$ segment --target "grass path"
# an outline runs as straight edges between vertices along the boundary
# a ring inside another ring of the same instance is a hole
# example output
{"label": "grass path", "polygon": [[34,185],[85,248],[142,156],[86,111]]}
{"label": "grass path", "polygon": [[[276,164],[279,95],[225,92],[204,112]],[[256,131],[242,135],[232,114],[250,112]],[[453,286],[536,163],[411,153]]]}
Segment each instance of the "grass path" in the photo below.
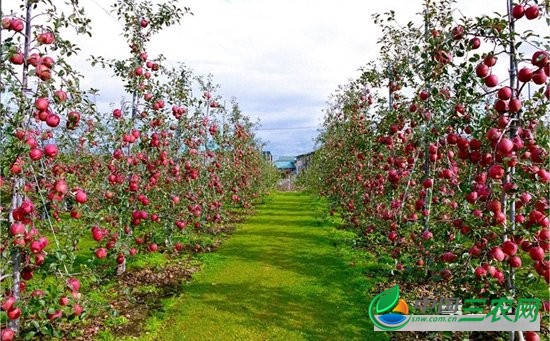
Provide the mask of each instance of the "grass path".
{"label": "grass path", "polygon": [[336,230],[316,218],[316,204],[310,196],[298,193],[275,193],[222,246],[218,251],[204,256],[205,268],[195,276],[183,295],[165,302],[166,310],[151,319],[143,339],[156,340],[381,340],[385,335],[375,334],[367,315],[367,309],[370,298],[367,291],[377,281],[365,277],[358,266],[351,266],[349,255],[339,252],[335,244],[345,236],[346,232]]}

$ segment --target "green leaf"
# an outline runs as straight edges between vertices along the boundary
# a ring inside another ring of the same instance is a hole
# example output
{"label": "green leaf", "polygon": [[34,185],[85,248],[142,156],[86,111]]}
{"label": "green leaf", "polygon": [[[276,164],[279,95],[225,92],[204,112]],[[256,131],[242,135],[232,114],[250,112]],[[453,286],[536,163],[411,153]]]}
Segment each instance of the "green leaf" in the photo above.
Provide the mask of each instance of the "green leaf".
{"label": "green leaf", "polygon": [[29,340],[33,339],[36,333],[35,331],[31,331],[27,333],[26,333],[24,337],[25,340]]}
{"label": "green leaf", "polygon": [[376,310],[378,314],[384,313],[394,308],[397,303],[399,299],[399,287],[400,286],[396,285],[378,295],[379,299],[376,305]]}

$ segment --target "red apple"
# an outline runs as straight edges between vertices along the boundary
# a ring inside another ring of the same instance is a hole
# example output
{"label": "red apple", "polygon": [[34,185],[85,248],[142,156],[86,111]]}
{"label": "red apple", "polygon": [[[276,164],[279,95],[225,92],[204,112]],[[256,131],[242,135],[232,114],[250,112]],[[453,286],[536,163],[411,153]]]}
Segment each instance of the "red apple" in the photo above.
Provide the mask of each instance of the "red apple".
{"label": "red apple", "polygon": [[483,63],[489,67],[491,67],[495,65],[497,61],[497,57],[491,53],[484,58]]}
{"label": "red apple", "polygon": [[42,252],[45,246],[39,241],[32,241],[30,245],[30,249],[34,254],[38,254]]}
{"label": "red apple", "polygon": [[7,315],[10,320],[17,320],[21,315],[21,311],[19,307],[14,307],[16,308],[13,308],[7,312]]}
{"label": "red apple", "polygon": [[470,39],[469,43],[472,50],[480,48],[481,42],[480,38],[476,37],[474,37]]}
{"label": "red apple", "polygon": [[529,253],[530,256],[532,260],[539,261],[545,260],[544,259],[544,250],[539,246],[534,246],[530,248]]}
{"label": "red apple", "polygon": [[78,189],[80,190],[77,190],[75,195],[75,199],[77,203],[83,204],[87,201],[87,197],[86,193],[82,190]]}
{"label": "red apple", "polygon": [[484,83],[486,86],[491,88],[497,86],[499,82],[498,78],[496,74],[491,74],[484,79]]}
{"label": "red apple", "polygon": [[473,257],[479,257],[481,255],[482,251],[482,249],[476,245],[474,245],[469,249],[468,253]]}
{"label": "red apple", "polygon": [[81,307],[79,304],[75,303],[73,306],[73,313],[75,316],[79,316],[83,311],[82,305]]}
{"label": "red apple", "polygon": [[520,111],[522,107],[522,103],[519,99],[515,98],[514,98],[510,100],[508,106],[509,106],[509,110],[511,113],[515,113]]}
{"label": "red apple", "polygon": [[525,9],[525,17],[529,20],[533,20],[539,17],[540,13],[538,6],[538,5],[535,4],[530,6]]}
{"label": "red apple", "polygon": [[513,256],[517,253],[518,247],[516,243],[510,240],[508,240],[504,242],[501,247],[502,247],[503,252],[509,256]]}
{"label": "red apple", "polygon": [[16,301],[16,298],[12,296],[8,296],[2,303],[1,305],[1,309],[6,312],[12,309]]}
{"label": "red apple", "polygon": [[122,117],[122,113],[121,109],[114,109],[112,115],[113,113],[113,117],[117,118],[117,119]]}
{"label": "red apple", "polygon": [[95,251],[96,258],[97,257],[99,259],[103,259],[107,257],[107,249],[105,248],[100,248]]}
{"label": "red apple", "polygon": [[501,212],[502,210],[502,205],[500,201],[498,200],[491,200],[487,205],[487,209],[491,212],[495,213],[497,212]]}
{"label": "red apple", "polygon": [[56,157],[58,154],[58,147],[54,144],[48,144],[44,146],[44,152],[47,157]]}
{"label": "red apple", "polygon": [[18,223],[13,223],[10,227],[10,234],[13,236],[26,234],[26,229],[24,224]]}
{"label": "red apple", "polygon": [[542,68],[546,66],[549,63],[550,59],[550,53],[546,51],[540,50],[535,52],[534,52],[531,59],[531,63],[535,66]]}
{"label": "red apple", "polygon": [[[508,103],[505,101],[500,99],[496,101],[495,100],[494,108],[497,112],[502,114],[503,113],[507,112],[509,110]],[[500,116],[503,117],[505,116]]]}
{"label": "red apple", "polygon": [[452,38],[455,40],[459,40],[463,38],[464,36],[464,27],[460,25],[457,26],[452,28],[451,33]]}
{"label": "red apple", "polygon": [[419,94],[419,98],[424,101],[428,100],[429,94],[426,90],[422,90]]}
{"label": "red apple", "polygon": [[505,259],[506,255],[505,254],[500,247],[493,247],[490,252],[490,256],[494,259],[500,262],[501,262]]}
{"label": "red apple", "polygon": [[498,150],[501,154],[506,155],[507,155],[512,152],[514,145],[512,141],[510,139],[506,138],[503,138],[498,142],[497,147]]}
{"label": "red apple", "polygon": [[518,76],[518,80],[519,80],[522,82],[527,82],[531,81],[533,75],[533,71],[529,68],[528,67],[524,67],[520,69],[517,76]]}
{"label": "red apple", "polygon": [[17,32],[22,32],[24,28],[24,24],[22,20],[18,18],[12,18],[10,21],[10,29]]}
{"label": "red apple", "polygon": [[534,83],[538,85],[542,85],[545,84],[548,78],[543,69],[542,68],[533,73],[532,78],[531,78]]}
{"label": "red apple", "polygon": [[40,97],[35,100],[35,107],[40,111],[45,111],[48,109],[49,105],[49,101],[48,99],[43,97]]}
{"label": "red apple", "polygon": [[67,280],[67,285],[69,288],[70,289],[76,292],[78,292],[79,291],[81,286],[80,281],[76,278],[72,277]]}
{"label": "red apple", "polygon": [[56,90],[54,93],[54,98],[57,103],[61,103],[65,102],[68,98],[68,96],[66,92],[62,90]]}
{"label": "red apple", "polygon": [[68,297],[64,296],[63,296],[59,298],[59,304],[62,306],[67,306],[69,304],[69,300]]}
{"label": "red apple", "polygon": [[54,68],[52,67],[56,64],[55,63],[54,59],[48,56],[46,56],[42,58],[42,65],[48,68],[49,69]]}
{"label": "red apple", "polygon": [[48,31],[40,34],[37,36],[37,41],[41,44],[52,44],[54,41],[54,36],[52,32]]}
{"label": "red apple", "polygon": [[425,188],[429,188],[433,187],[433,179],[429,178],[428,178],[423,181],[423,187]]}
{"label": "red apple", "polygon": [[493,179],[502,179],[504,176],[505,172],[504,168],[500,165],[498,164],[494,164],[489,168],[488,173],[489,177],[490,177]]}
{"label": "red apple", "polygon": [[53,321],[62,317],[63,315],[62,311],[61,310],[56,310],[54,313],[50,313],[47,315],[49,320],[52,321]]}
{"label": "red apple", "polygon": [[22,53],[20,52],[16,52],[11,55],[9,59],[11,63],[15,64],[16,65],[22,65],[24,62],[24,57]]}
{"label": "red apple", "polygon": [[0,336],[1,341],[11,341],[15,340],[15,332],[10,328],[4,328],[6,329],[2,329],[1,334],[1,338]]}
{"label": "red apple", "polygon": [[475,274],[477,278],[482,278],[486,276],[487,274],[487,270],[480,266],[478,266],[475,270]]}
{"label": "red apple", "polygon": [[509,100],[512,96],[513,93],[511,88],[509,86],[505,86],[501,88],[500,88],[497,94],[499,99],[504,100]]}
{"label": "red apple", "polygon": [[524,337],[525,335],[525,341],[540,341],[540,337],[539,334],[533,331],[526,331]]}
{"label": "red apple", "polygon": [[43,155],[43,153],[40,149],[36,148],[34,148],[29,151],[29,155],[32,160],[36,161],[41,159]]}
{"label": "red apple", "polygon": [[58,115],[51,113],[47,115],[46,120],[46,124],[50,127],[56,127],[58,126],[60,122],[60,118]]}
{"label": "red apple", "polygon": [[475,70],[477,76],[481,78],[484,78],[488,76],[490,72],[490,70],[489,66],[488,66],[483,63],[479,63],[481,64],[478,64]]}
{"label": "red apple", "polygon": [[452,276],[452,274],[451,270],[447,269],[443,269],[440,273],[441,277],[445,280],[449,280]]}
{"label": "red apple", "polygon": [[515,4],[512,9],[512,13],[511,13],[513,18],[518,19],[522,18],[524,16],[525,10],[524,6],[520,4]]}

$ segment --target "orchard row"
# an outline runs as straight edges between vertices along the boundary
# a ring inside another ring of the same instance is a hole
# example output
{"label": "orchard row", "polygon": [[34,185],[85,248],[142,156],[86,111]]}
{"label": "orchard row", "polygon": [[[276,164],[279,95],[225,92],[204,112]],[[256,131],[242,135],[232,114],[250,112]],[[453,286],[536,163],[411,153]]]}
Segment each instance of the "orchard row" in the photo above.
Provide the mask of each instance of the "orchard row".
{"label": "orchard row", "polygon": [[549,39],[537,26],[548,17],[547,9],[533,1],[510,2],[507,14],[472,18],[458,17],[451,0],[426,1],[421,24],[399,25],[392,12],[373,17],[383,31],[379,60],[365,67],[360,78],[342,87],[333,97],[327,110],[315,160],[305,179],[314,188],[329,199],[332,214],[339,213],[350,227],[354,228],[369,250],[390,263],[397,280],[416,283],[444,283],[460,297],[532,297],[550,281],[549,167],[550,58]]}
{"label": "orchard row", "polygon": [[[78,49],[64,37],[69,27],[86,34],[90,23],[77,1],[70,8],[58,9],[49,1],[21,1],[21,11],[2,17],[0,82],[2,97],[0,135],[1,190],[0,229],[1,340],[12,340],[18,332],[25,338],[59,335],[56,326],[68,320],[78,320],[85,317],[86,292],[81,292],[81,282],[99,270],[119,275],[124,272],[128,258],[140,253],[157,252],[181,252],[201,245],[189,245],[189,235],[220,233],[237,212],[248,209],[269,189],[272,169],[264,160],[252,130],[254,126],[233,101],[229,108],[222,106],[211,80],[193,76],[187,68],[164,65],[162,57],[153,58],[146,45],[154,34],[179,22],[190,9],[177,7],[174,0],[153,7],[139,0],[118,0],[113,8],[125,28],[124,35],[128,42],[131,58],[116,60],[93,57],[93,64],[109,68],[123,81],[128,100],[108,113],[98,111],[91,98],[96,92],[80,89],[81,76],[69,62]],[[77,259],[84,254],[78,243],[84,239],[96,243],[92,254],[100,261],[86,262]],[[85,264],[104,264],[95,269]]]}

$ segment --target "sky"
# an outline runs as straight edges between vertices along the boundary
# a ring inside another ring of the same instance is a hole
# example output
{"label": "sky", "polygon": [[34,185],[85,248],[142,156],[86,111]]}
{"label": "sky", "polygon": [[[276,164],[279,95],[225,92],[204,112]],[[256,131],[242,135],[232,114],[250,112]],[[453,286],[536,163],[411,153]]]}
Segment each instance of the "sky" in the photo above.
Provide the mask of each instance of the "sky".
{"label": "sky", "polygon": [[[376,43],[381,33],[371,19],[371,15],[392,9],[396,11],[398,20],[404,23],[414,19],[414,13],[421,12],[423,0],[366,1],[360,0],[179,0],[181,7],[190,7],[194,15],[186,15],[179,26],[170,27],[155,37],[148,47],[149,56],[163,54],[171,65],[182,61],[197,74],[213,74],[214,81],[221,86],[219,93],[226,99],[236,97],[243,112],[261,123],[256,135],[267,144],[264,149],[271,151],[275,157],[286,155],[293,156],[313,151],[314,139],[322,122],[324,108],[329,97],[339,86],[360,75],[358,69],[376,57],[378,50]],[[114,0],[83,0],[85,11],[92,21],[92,39],[76,39],[82,51],[76,62],[86,78],[83,85],[100,89],[101,95],[96,99],[99,107],[109,109],[109,103],[119,102],[123,95],[120,81],[112,77],[110,72],[91,68],[86,60],[90,54],[116,58],[127,55],[128,49],[121,34],[122,26],[109,11]],[[474,16],[495,11],[506,12],[506,0],[458,0],[457,6],[464,15]]]}

